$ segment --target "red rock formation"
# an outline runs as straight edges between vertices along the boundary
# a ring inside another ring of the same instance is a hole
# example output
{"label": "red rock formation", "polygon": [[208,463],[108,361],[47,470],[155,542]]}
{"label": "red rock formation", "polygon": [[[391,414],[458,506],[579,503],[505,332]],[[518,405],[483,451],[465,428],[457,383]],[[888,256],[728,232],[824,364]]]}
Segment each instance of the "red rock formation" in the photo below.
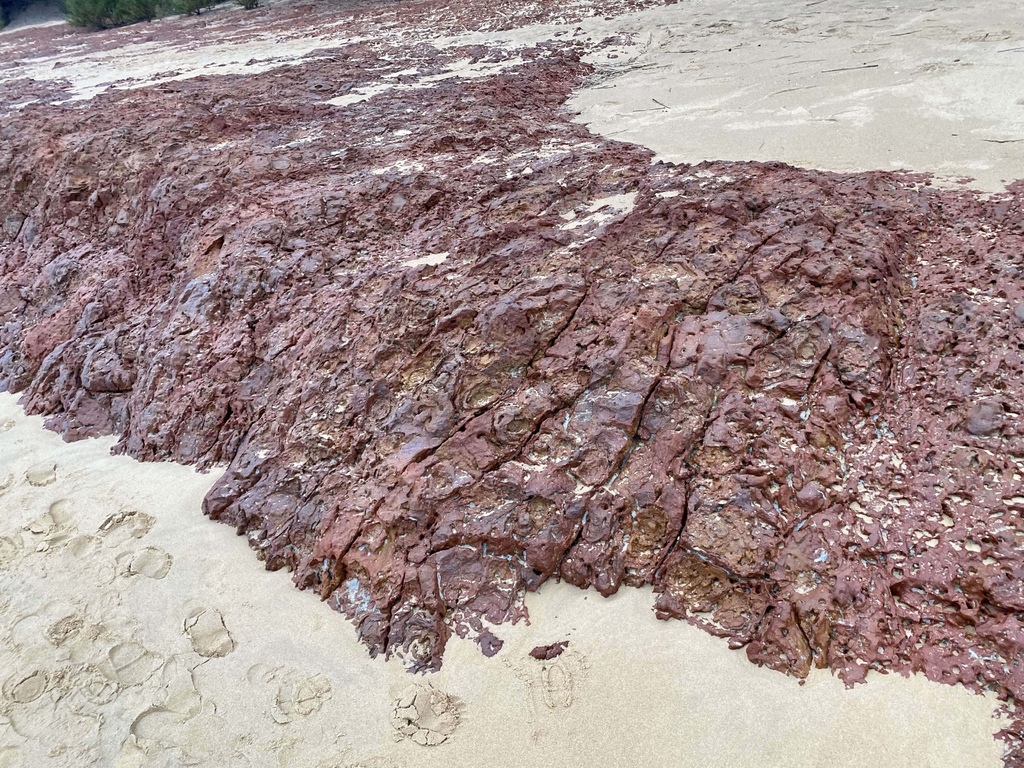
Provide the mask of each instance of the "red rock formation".
{"label": "red rock formation", "polygon": [[[352,45],[323,60],[249,77],[199,79],[100,97],[75,109],[37,105],[0,125],[0,378],[68,439],[114,432],[121,452],[228,469],[206,500],[206,512],[243,532],[270,569],[292,568],[295,580],[350,617],[370,651],[403,657],[413,669],[437,668],[450,633],[474,637],[492,654],[501,644],[485,626],[523,617],[522,595],[554,577],[610,595],[622,586],[655,585],[658,616],[685,618],[745,649],[752,660],[801,677],[818,665],[856,683],[869,670],[910,672],[1007,696],[1022,695],[1023,442],[1020,425],[1024,315],[1022,190],[988,200],[881,173],[838,175],[769,164],[707,163],[693,168],[654,163],[643,149],[595,138],[570,121],[561,104],[587,70],[568,49],[542,45],[502,75],[389,91],[355,107],[332,108],[322,101],[410,66],[427,75],[464,56],[502,58],[503,52],[412,47],[389,59],[378,46]],[[588,212],[595,200],[635,193],[635,207],[606,221]]]}

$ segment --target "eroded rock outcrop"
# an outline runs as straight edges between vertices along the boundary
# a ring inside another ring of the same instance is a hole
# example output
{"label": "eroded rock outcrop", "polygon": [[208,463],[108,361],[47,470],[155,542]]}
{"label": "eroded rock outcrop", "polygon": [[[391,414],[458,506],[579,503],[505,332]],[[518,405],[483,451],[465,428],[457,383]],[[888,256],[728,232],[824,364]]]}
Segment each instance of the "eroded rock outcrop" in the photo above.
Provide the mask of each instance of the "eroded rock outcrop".
{"label": "eroded rock outcrop", "polygon": [[[206,513],[244,532],[269,568],[293,569],[295,581],[350,617],[370,650],[403,657],[413,669],[436,669],[450,633],[474,637],[489,654],[501,647],[492,626],[521,618],[523,593],[554,577],[610,595],[622,586],[655,585],[658,616],[685,618],[745,649],[752,660],[801,677],[818,665],[856,682],[869,670],[908,671],[1013,697],[1021,694],[1024,441],[1020,431],[1024,310],[1021,191],[988,200],[881,173],[837,175],[769,164],[709,163],[690,168],[654,163],[643,149],[596,138],[570,122],[561,104],[588,70],[570,46],[543,46],[526,51],[406,49],[354,43],[321,60],[256,76],[192,80],[98,98],[74,109],[38,105],[0,125],[0,380],[69,439],[112,432],[131,456],[228,467],[206,502]],[[487,78],[422,81],[465,57],[507,67]],[[336,107],[323,102],[390,75],[405,79],[364,104]]]}

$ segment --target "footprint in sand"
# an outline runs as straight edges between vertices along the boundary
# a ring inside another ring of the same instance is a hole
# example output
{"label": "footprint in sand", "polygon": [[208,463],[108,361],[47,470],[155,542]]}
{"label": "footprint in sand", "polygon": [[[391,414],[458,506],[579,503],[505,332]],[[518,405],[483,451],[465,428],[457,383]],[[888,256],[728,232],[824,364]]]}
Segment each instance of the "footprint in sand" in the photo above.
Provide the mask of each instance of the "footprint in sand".
{"label": "footprint in sand", "polygon": [[109,546],[117,546],[131,539],[139,539],[149,533],[156,521],[154,517],[146,513],[129,509],[124,509],[108,517],[100,526],[98,530],[99,536],[103,538]]}
{"label": "footprint in sand", "polygon": [[141,684],[150,678],[163,665],[163,659],[148,650],[134,639],[112,646],[108,654],[109,665],[113,672],[113,676],[122,687],[130,687]]}
{"label": "footprint in sand", "polygon": [[297,670],[283,667],[270,667],[260,663],[250,668],[247,674],[248,681],[254,685],[269,686],[274,692],[274,699],[270,714],[277,723],[284,724],[291,722],[298,717],[304,717],[319,711],[326,700],[330,698],[332,689],[329,680],[322,674],[307,676]]}
{"label": "footprint in sand", "polygon": [[57,465],[51,461],[37,464],[25,472],[25,478],[30,485],[37,487],[47,486],[55,482]]}
{"label": "footprint in sand", "polygon": [[106,676],[96,667],[87,665],[76,669],[71,676],[72,691],[67,700],[68,705],[75,713],[89,716],[95,713],[96,709],[110,703],[116,699],[120,689],[117,683]]}
{"label": "footprint in sand", "polygon": [[67,553],[78,561],[82,561],[94,558],[96,554],[100,552],[102,541],[99,537],[89,534],[83,534],[72,538],[68,543],[67,548]]}
{"label": "footprint in sand", "polygon": [[74,524],[74,517],[69,500],[63,499],[51,504],[47,511],[29,523],[25,529],[37,543],[36,550],[44,552],[57,548],[66,542],[75,534],[77,530]]}
{"label": "footprint in sand", "polygon": [[11,718],[11,732],[21,737],[20,741],[29,746],[27,752],[40,756],[44,753],[48,759],[25,758],[25,762],[18,764],[19,768],[33,768],[45,766],[90,766],[107,765],[99,745],[99,737],[102,718],[79,715],[71,711],[61,703],[41,702],[37,705],[30,705],[21,711],[13,710]]}
{"label": "footprint in sand", "polygon": [[585,678],[588,664],[585,656],[577,651],[569,650],[553,660],[543,662],[541,673],[541,689],[544,700],[549,709],[567,709],[572,706],[580,685]]}
{"label": "footprint in sand", "polygon": [[575,679],[567,664],[558,660],[545,662],[541,672],[541,689],[545,704],[550,709],[567,709],[573,704]]}
{"label": "footprint in sand", "polygon": [[578,694],[579,687],[585,676],[587,667],[586,658],[577,651],[570,649],[551,659],[528,659],[525,664],[515,666],[515,673],[526,685],[530,695],[530,704],[535,717],[545,712],[561,712],[569,709],[573,704]]}
{"label": "footprint in sand", "polygon": [[102,554],[103,546],[103,541],[97,536],[89,534],[73,535],[60,550],[67,562],[72,563],[77,573],[85,580],[91,581],[97,586],[109,584],[114,580],[116,572],[116,563]]}
{"label": "footprint in sand", "polygon": [[215,609],[209,608],[196,608],[184,619],[184,632],[190,638],[194,651],[201,656],[209,658],[224,657],[233,651],[235,646],[234,640],[226,627],[221,613]]}
{"label": "footprint in sand", "polygon": [[25,704],[33,702],[44,694],[49,684],[49,676],[44,670],[22,670],[9,677],[0,689],[5,699],[18,704]]}
{"label": "footprint in sand", "polygon": [[79,634],[85,625],[84,619],[79,614],[72,614],[58,620],[47,629],[46,634],[47,638],[55,647],[59,647]]}
{"label": "footprint in sand", "polygon": [[14,480],[14,476],[12,473],[8,473],[5,475],[0,475],[0,495],[4,494],[13,484]]}
{"label": "footprint in sand", "polygon": [[22,658],[39,658],[50,657],[57,640],[63,642],[71,638],[74,633],[63,634],[63,630],[73,628],[74,621],[64,621],[75,615],[84,615],[83,607],[73,600],[58,596],[58,598],[44,603],[33,605],[28,612],[18,615],[13,611],[4,617],[9,628],[7,645]]}
{"label": "footprint in sand", "polygon": [[0,537],[0,571],[8,570],[21,556],[21,546],[20,542],[10,537]]}
{"label": "footprint in sand", "polygon": [[176,655],[169,658],[163,666],[160,677],[162,698],[160,705],[163,710],[174,713],[185,719],[189,719],[200,714],[203,710],[204,700],[197,688],[193,673],[193,669],[186,659]]}
{"label": "footprint in sand", "polygon": [[255,751],[251,739],[241,735],[237,725],[227,718],[217,715],[212,704],[208,704],[205,711],[194,717],[187,717],[161,707],[155,707],[142,714],[131,726],[128,737],[122,742],[114,764],[120,768],[178,768],[182,766],[212,766],[216,768],[253,768],[260,766],[280,765],[279,761],[274,759],[272,749],[260,755],[261,760],[255,760],[248,754]]}
{"label": "footprint in sand", "polygon": [[159,680],[160,691],[154,705],[138,716],[130,727],[131,734],[139,741],[165,745],[186,742],[185,729],[188,722],[202,713],[205,701],[198,692],[190,668],[179,657],[173,656],[163,666]]}
{"label": "footprint in sand", "polygon": [[457,700],[431,685],[415,684],[405,689],[396,700],[391,719],[392,724],[398,734],[423,746],[436,746],[446,741],[455,732],[460,720],[460,711]]}
{"label": "footprint in sand", "polygon": [[138,551],[122,553],[117,559],[118,573],[123,576],[128,577],[140,575],[150,579],[159,580],[165,578],[171,569],[173,562],[173,557],[168,553],[156,547],[148,547]]}

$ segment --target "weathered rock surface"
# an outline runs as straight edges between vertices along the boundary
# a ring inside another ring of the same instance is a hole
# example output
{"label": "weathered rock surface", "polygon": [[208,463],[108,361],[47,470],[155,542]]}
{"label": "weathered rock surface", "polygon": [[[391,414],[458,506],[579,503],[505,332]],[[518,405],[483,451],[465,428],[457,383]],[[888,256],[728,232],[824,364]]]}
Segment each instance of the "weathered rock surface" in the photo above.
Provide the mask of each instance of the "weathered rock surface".
{"label": "weathered rock surface", "polygon": [[[1022,403],[1024,352],[1024,223],[1021,190],[987,200],[883,173],[838,175],[769,164],[708,163],[693,168],[659,164],[640,148],[595,138],[570,121],[561,104],[587,71],[568,45],[531,48],[499,75],[423,82],[459,58],[502,63],[503,51],[352,44],[319,60],[256,76],[200,79],[100,97],[75,109],[38,105],[0,123],[0,382],[69,439],[113,432],[133,457],[229,467],[206,501],[206,513],[244,533],[270,569],[293,569],[295,581],[350,617],[370,651],[403,657],[414,670],[436,668],[450,634],[475,637],[489,654],[501,646],[487,626],[520,619],[523,593],[555,577],[611,595],[622,586],[655,585],[658,616],[684,618],[744,648],[752,660],[801,677],[818,665],[856,683],[870,670],[910,672],[1007,696],[1024,695],[1024,519]],[[405,85],[346,108],[322,103],[390,73]]]}

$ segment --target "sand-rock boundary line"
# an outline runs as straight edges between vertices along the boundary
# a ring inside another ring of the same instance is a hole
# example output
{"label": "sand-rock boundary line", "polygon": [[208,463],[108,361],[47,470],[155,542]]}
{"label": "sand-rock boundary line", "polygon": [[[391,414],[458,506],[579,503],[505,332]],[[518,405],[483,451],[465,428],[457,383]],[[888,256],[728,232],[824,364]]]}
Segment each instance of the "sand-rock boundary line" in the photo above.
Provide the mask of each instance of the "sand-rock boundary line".
{"label": "sand-rock boundary line", "polygon": [[[624,585],[654,584],[658,616],[685,618],[743,648],[754,661],[801,677],[818,665],[856,683],[869,671],[921,671],[933,679],[1016,698],[1022,691],[1022,520],[1020,404],[1024,324],[1022,189],[987,200],[883,173],[838,175],[771,164],[708,163],[693,167],[653,164],[647,150],[596,138],[572,122],[562,103],[589,72],[573,51],[554,45],[515,52],[522,61],[493,76],[383,92],[355,108],[326,105],[340,82],[358,86],[410,67],[427,74],[468,53],[414,47],[384,59],[379,48],[352,45],[327,58],[255,76],[198,79],[99,97],[81,107],[31,106],[0,125],[0,383],[69,440],[112,432],[130,456],[228,468],[204,503],[208,515],[238,527],[271,569],[290,568],[295,581],[350,617],[371,652],[402,657],[412,669],[437,669],[450,634],[473,637],[489,655],[501,649],[494,626],[523,617],[523,594],[556,577],[609,595]],[[1022,765],[1019,721],[1007,734],[1010,766]],[[502,61],[503,51],[475,50],[471,59]]]}

